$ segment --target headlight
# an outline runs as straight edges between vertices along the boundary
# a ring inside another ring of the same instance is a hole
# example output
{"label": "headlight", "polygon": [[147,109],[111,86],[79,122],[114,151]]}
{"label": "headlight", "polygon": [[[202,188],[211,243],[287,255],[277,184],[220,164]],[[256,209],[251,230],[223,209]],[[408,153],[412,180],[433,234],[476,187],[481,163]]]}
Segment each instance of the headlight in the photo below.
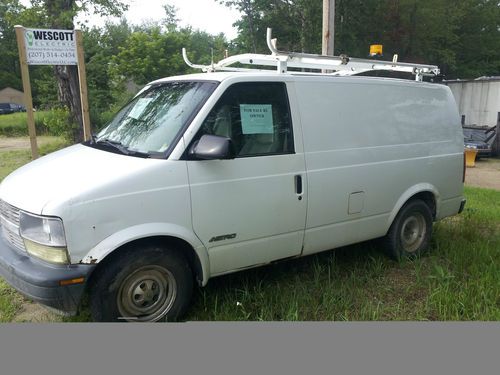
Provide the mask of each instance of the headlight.
{"label": "headlight", "polygon": [[67,251],[66,242],[62,220],[58,218],[37,216],[20,211],[20,234],[24,241],[27,252],[32,255],[44,260],[52,263],[65,264],[69,264],[69,259]]}

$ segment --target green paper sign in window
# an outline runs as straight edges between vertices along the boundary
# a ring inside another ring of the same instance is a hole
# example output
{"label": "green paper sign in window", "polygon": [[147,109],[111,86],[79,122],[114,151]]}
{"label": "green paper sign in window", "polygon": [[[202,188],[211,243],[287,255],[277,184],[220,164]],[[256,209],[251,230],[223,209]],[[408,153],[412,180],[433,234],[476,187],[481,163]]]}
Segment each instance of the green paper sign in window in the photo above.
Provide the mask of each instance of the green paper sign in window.
{"label": "green paper sign in window", "polygon": [[242,130],[242,134],[273,134],[274,132],[272,112],[272,105],[268,104],[240,104],[240,111]]}

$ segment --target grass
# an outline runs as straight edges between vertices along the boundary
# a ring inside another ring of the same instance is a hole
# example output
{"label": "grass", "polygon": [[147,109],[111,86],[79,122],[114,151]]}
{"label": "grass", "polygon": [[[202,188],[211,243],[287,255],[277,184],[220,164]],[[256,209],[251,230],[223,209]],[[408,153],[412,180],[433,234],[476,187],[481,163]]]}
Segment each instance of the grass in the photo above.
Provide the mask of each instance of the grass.
{"label": "grass", "polygon": [[21,307],[23,301],[23,297],[19,294],[16,291],[6,284],[4,280],[0,278],[0,323],[6,322],[10,322]]}
{"label": "grass", "polygon": [[[28,131],[27,118],[26,112],[18,112],[0,116],[0,135],[7,136],[23,136],[28,135]],[[43,122],[43,117],[48,113],[44,111],[39,111],[35,113],[35,126],[39,127]]]}
{"label": "grass", "polygon": [[209,286],[196,292],[193,308],[187,318],[194,320],[500,320],[500,191],[466,187],[468,204],[464,214],[436,223],[431,251],[421,258],[413,261],[394,262],[385,257],[374,242],[364,243],[309,257],[215,279],[210,282]]}
{"label": "grass", "polygon": [[466,187],[468,206],[462,215],[447,219],[435,224],[431,251],[420,259],[398,263],[386,258],[375,242],[360,244],[300,259],[213,279],[206,288],[197,290],[188,320],[418,320],[500,320],[500,191]]}
{"label": "grass", "polygon": [[[47,111],[38,111],[34,112],[35,120],[35,126],[37,134],[61,135],[63,127],[66,127],[67,117],[67,113],[59,109]],[[27,116],[26,112],[19,112],[6,115],[0,115],[0,136],[9,137],[19,137],[28,135],[28,129]]]}
{"label": "grass", "polygon": [[[31,153],[29,149],[13,150],[9,150],[5,151],[0,149],[0,181],[7,176],[10,172],[31,161]],[[68,142],[63,137],[41,136],[36,138],[39,146],[39,151],[40,155],[44,155],[64,147],[68,145]],[[7,138],[10,140],[13,138]],[[2,138],[0,138],[1,143]]]}
{"label": "grass", "polygon": [[[368,242],[323,253],[212,279],[206,287],[196,289],[186,320],[273,321],[335,320],[340,321],[363,320],[430,320],[434,321],[463,320],[500,320],[500,191],[466,187],[465,192],[468,202],[463,213],[435,224],[433,238],[430,251],[420,259],[398,263],[387,258],[375,242]],[[24,299],[0,280],[0,323],[13,320]],[[13,169],[29,160],[29,152],[12,151],[7,153],[0,153],[2,163],[0,178],[4,177],[8,168]],[[63,319],[63,321],[90,321],[88,309],[84,308],[79,316]],[[61,146],[55,142],[44,151]],[[53,321],[61,319],[54,315]]]}

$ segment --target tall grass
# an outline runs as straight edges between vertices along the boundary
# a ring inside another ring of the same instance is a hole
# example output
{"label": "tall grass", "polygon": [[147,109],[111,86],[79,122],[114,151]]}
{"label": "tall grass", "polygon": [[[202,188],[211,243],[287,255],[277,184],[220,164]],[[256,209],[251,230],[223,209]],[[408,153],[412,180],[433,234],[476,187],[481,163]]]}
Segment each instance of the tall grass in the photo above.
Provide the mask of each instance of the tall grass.
{"label": "tall grass", "polygon": [[[34,112],[35,126],[37,134],[46,134],[56,136],[62,136],[70,127],[68,120],[68,114],[66,110],[60,109],[52,109],[54,110],[42,111],[38,111]],[[25,112],[4,115],[0,115],[0,136],[14,137],[15,136],[28,136],[27,115]]]}
{"label": "tall grass", "polygon": [[[31,161],[31,154],[30,150],[13,150],[9,151],[0,151],[0,181],[14,170]],[[39,150],[40,155],[45,155],[56,150],[60,149],[69,145],[67,140],[61,137],[50,137],[37,137],[42,138],[44,142],[40,145]]]}
{"label": "tall grass", "polygon": [[446,219],[434,225],[434,235],[430,251],[420,259],[397,263],[385,257],[375,242],[364,243],[304,258],[213,279],[206,288],[197,290],[188,320],[500,320],[500,191],[466,187],[467,207],[462,215]]}

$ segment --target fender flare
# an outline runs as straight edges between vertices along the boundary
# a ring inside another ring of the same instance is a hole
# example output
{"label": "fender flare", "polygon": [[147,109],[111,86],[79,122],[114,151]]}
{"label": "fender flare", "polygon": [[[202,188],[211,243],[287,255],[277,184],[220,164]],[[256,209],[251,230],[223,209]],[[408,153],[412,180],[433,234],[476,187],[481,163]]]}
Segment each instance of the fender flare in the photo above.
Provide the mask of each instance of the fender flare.
{"label": "fender flare", "polygon": [[405,203],[412,197],[420,193],[427,192],[432,193],[435,199],[436,209],[436,217],[438,217],[440,206],[440,195],[436,187],[429,183],[420,183],[413,186],[406,190],[400,197],[396,203],[388,218],[386,225],[386,231],[388,231],[394,220],[396,216]]}
{"label": "fender flare", "polygon": [[195,234],[191,231],[179,225],[164,223],[147,223],[126,228],[119,231],[104,239],[90,250],[80,262],[83,264],[98,264],[109,255],[124,245],[136,240],[159,236],[164,236],[173,237],[184,241],[189,244],[194,251],[198,259],[201,266],[202,275],[202,286],[207,283],[210,273],[210,264],[207,250]]}

